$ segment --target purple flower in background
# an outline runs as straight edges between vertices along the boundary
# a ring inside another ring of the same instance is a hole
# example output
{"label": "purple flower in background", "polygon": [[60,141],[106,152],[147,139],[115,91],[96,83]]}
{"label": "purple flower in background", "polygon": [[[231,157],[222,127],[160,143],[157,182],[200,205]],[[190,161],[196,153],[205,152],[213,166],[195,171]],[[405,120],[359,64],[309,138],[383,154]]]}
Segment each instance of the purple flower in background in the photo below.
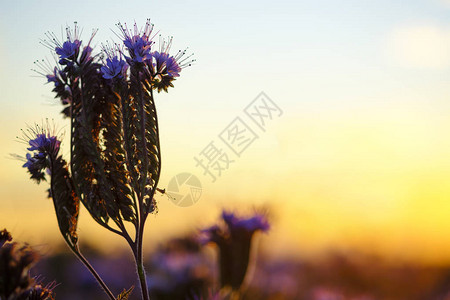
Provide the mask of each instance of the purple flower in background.
{"label": "purple flower in background", "polygon": [[229,229],[232,230],[241,230],[239,229],[245,230],[250,233],[260,230],[266,233],[270,229],[270,225],[267,219],[264,215],[258,214],[248,218],[240,218],[231,212],[223,211],[222,216],[223,220],[227,223]]}
{"label": "purple flower in background", "polygon": [[218,246],[219,250],[220,279],[221,287],[230,286],[233,290],[238,290],[241,286],[244,280],[250,260],[250,252],[252,239],[255,232],[260,231],[267,232],[270,227],[269,223],[265,214],[257,213],[250,217],[240,217],[231,212],[223,211],[222,216],[223,222],[222,226],[216,225],[202,231],[203,235],[203,241],[214,243]]}
{"label": "purple flower in background", "polygon": [[129,30],[126,26],[122,26],[119,22],[118,26],[122,34],[123,35],[118,37],[122,38],[124,43],[127,48],[132,61],[140,63],[144,62],[145,60],[149,58],[152,44],[153,44],[152,37],[150,36],[153,30],[153,24],[150,23],[150,20],[147,20],[146,24],[143,30],[138,30],[136,22],[134,25],[133,30]]}
{"label": "purple flower in background", "polygon": [[102,66],[101,69],[102,75],[103,73],[103,78],[107,79],[111,79],[117,77],[123,77],[123,73],[125,72],[127,67],[126,62],[116,56],[115,55],[112,59],[108,58],[107,58],[106,62],[106,66]]}
{"label": "purple flower in background", "polygon": [[151,271],[149,274],[149,287],[151,299],[192,299],[191,295],[206,296],[206,289],[212,282],[213,269],[208,258],[202,251],[201,246],[195,238],[189,236],[170,240],[161,247],[153,254],[151,262]]}

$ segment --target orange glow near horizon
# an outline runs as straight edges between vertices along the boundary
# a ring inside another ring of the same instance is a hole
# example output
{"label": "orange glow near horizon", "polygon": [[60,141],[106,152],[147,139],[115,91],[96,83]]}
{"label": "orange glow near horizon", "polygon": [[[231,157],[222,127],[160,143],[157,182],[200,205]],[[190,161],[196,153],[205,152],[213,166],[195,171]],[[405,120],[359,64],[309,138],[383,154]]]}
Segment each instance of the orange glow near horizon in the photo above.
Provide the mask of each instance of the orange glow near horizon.
{"label": "orange glow near horizon", "polygon": [[[253,207],[267,206],[271,211],[273,227],[269,234],[261,237],[261,248],[270,255],[300,255],[313,256],[335,249],[373,253],[391,259],[413,260],[433,264],[450,263],[450,256],[443,249],[450,249],[450,241],[444,237],[450,231],[450,222],[447,217],[450,205],[446,199],[450,192],[450,185],[445,178],[450,177],[449,159],[444,155],[450,148],[447,142],[439,137],[439,131],[433,137],[426,130],[421,131],[417,120],[408,113],[401,119],[387,118],[382,122],[371,114],[372,121],[360,116],[355,120],[348,116],[326,122],[305,118],[298,122],[288,119],[281,125],[274,126],[232,169],[215,183],[210,183],[207,177],[197,174],[204,184],[202,197],[196,205],[186,208],[177,207],[165,196],[156,196],[159,203],[159,213],[148,220],[146,240],[148,250],[168,238],[212,225],[218,218],[221,208],[249,211]],[[5,195],[16,202],[2,210],[1,217],[5,225],[22,240],[41,245],[58,241],[59,237],[51,200],[45,198],[45,189],[26,180],[25,170],[20,170],[17,161],[11,161],[15,166],[10,187]],[[83,210],[80,217],[79,234],[81,239],[95,243],[102,239],[100,247],[108,252],[125,244],[89,219],[87,211]],[[165,168],[161,182],[163,187],[176,171],[187,169],[192,162],[175,166],[169,162],[171,156],[176,161],[183,161],[183,153],[167,149]],[[301,130],[292,135],[284,126],[292,127],[291,120]],[[441,120],[423,119],[422,123],[430,126]],[[22,185],[26,185],[20,193],[12,193]],[[272,158],[261,164],[267,154]]]}

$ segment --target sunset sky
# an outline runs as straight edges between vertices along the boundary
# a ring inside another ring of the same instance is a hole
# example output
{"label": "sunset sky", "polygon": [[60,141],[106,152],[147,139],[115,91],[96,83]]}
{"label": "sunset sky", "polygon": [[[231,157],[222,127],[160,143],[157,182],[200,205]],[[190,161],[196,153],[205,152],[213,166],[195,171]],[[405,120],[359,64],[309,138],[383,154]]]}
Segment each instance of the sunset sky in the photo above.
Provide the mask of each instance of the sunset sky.
{"label": "sunset sky", "polygon": [[[173,90],[156,96],[162,139],[163,167],[160,187],[164,188],[175,174],[186,172],[196,175],[202,181],[203,193],[197,204],[187,208],[175,206],[166,196],[159,196],[159,214],[148,220],[146,243],[148,248],[170,236],[212,224],[222,208],[250,211],[254,207],[270,207],[274,225],[269,235],[262,237],[261,247],[273,255],[311,255],[323,253],[328,247],[380,253],[390,258],[415,259],[430,263],[450,262],[450,1],[446,0],[316,1],[233,1],[226,2],[200,1],[77,1],[68,7],[63,1],[3,1],[0,10],[0,153],[0,227],[7,227],[17,239],[47,248],[60,239],[51,201],[45,198],[47,186],[34,184],[19,161],[9,158],[10,153],[25,154],[25,146],[16,140],[21,128],[47,118],[54,119],[57,127],[69,134],[68,122],[59,115],[60,108],[44,79],[31,71],[34,60],[53,59],[48,49],[38,43],[49,30],[61,37],[61,29],[75,21],[83,28],[82,39],[87,40],[93,28],[99,29],[93,43],[97,51],[105,40],[119,41],[113,32],[118,21],[143,25],[149,17],[162,36],[174,36],[173,52],[186,47],[194,54],[196,64],[183,70]],[[237,117],[241,117],[259,136],[214,183],[197,167],[194,158],[212,141],[229,152],[218,136]],[[284,113],[268,122],[265,132],[259,129],[246,117],[243,109],[263,91]],[[123,243],[94,224],[83,209],[80,219],[80,239],[90,240],[103,236],[115,246]],[[62,147],[65,155],[70,152],[65,141]]]}

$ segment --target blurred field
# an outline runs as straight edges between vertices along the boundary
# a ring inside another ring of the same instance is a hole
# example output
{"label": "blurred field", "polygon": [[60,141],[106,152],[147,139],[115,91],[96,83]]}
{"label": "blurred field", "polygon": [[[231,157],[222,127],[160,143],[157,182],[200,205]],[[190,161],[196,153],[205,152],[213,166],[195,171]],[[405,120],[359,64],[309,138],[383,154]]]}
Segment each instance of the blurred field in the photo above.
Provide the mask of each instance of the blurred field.
{"label": "blurred field", "polygon": [[[388,261],[380,257],[348,252],[331,251],[318,259],[280,258],[259,253],[251,264],[243,299],[264,300],[340,300],[346,299],[359,300],[439,300],[450,299],[450,266],[430,266],[419,264]],[[183,237],[164,242],[155,251],[146,255],[149,286],[153,296],[152,300],[177,299],[192,299],[193,294],[205,294],[217,288],[217,275],[216,250],[211,246],[201,247],[188,237]],[[72,254],[67,252],[64,245],[54,253],[44,257],[33,270],[33,274],[38,274],[47,281],[56,280],[59,284],[55,290],[57,299],[100,299],[104,296],[94,279]],[[85,245],[87,256],[114,292],[118,293],[123,289],[137,284],[130,253],[120,251],[114,254],[107,255]],[[131,299],[138,299],[138,290],[135,290]]]}

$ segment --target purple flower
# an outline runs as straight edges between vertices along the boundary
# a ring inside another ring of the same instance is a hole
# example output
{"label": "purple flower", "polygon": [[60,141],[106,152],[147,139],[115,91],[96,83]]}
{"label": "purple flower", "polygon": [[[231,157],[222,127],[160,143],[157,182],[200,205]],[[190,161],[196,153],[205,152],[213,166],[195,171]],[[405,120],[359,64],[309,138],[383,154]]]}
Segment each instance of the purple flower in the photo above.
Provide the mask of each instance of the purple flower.
{"label": "purple flower", "polygon": [[161,76],[180,77],[179,73],[181,72],[181,68],[178,64],[175,58],[172,56],[169,57],[169,55],[170,54],[156,51],[152,53],[152,57],[154,58],[155,62],[153,62],[153,66],[155,69],[155,73],[161,75]]}
{"label": "purple flower", "polygon": [[23,167],[28,169],[28,171],[31,175],[31,179],[37,180],[38,184],[41,180],[45,180],[45,176],[44,169],[46,169],[48,165],[46,160],[46,156],[42,153],[37,153],[33,156],[29,153],[27,153],[26,156],[27,161],[26,162],[23,166]]}
{"label": "purple flower", "polygon": [[81,43],[79,40],[74,40],[73,42],[69,40],[65,42],[64,42],[62,46],[63,47],[55,47],[55,52],[59,55],[60,61],[64,59],[72,59],[78,55],[79,50]]}
{"label": "purple flower", "polygon": [[221,287],[230,286],[233,290],[238,290],[242,284],[250,261],[250,251],[252,243],[252,239],[255,232],[260,230],[266,232],[270,227],[266,216],[258,213],[251,217],[240,217],[231,212],[223,211],[222,216],[223,222],[222,226],[215,225],[201,232],[206,235],[202,241],[208,241],[217,245],[219,249],[219,255],[220,277]]}
{"label": "purple flower", "polygon": [[[43,72],[39,72],[37,73],[43,75],[47,78],[47,83],[53,83],[56,90],[64,90],[65,88],[65,84],[67,81],[67,76],[65,72],[55,67],[51,69],[45,67],[48,66],[43,63],[39,64],[36,65],[41,68]],[[45,74],[45,73],[51,73],[46,75]]]}
{"label": "purple flower", "polygon": [[[93,49],[89,45],[85,46],[81,54],[80,59],[80,64],[84,64],[88,62],[88,61],[92,59],[92,58],[91,54]],[[92,41],[92,38],[91,39]]]}
{"label": "purple flower", "polygon": [[37,134],[36,138],[32,139],[28,142],[31,147],[27,148],[30,151],[38,151],[41,153],[50,154],[56,157],[57,153],[58,154],[61,142],[54,136],[50,136],[45,134],[46,133],[40,133],[42,134]]}
{"label": "purple flower", "polygon": [[148,40],[146,36],[138,36],[136,35],[131,38],[127,38],[124,42],[125,46],[127,47],[132,58],[133,59],[137,62],[143,62],[149,56],[151,48],[152,42]]}
{"label": "purple flower", "polygon": [[150,53],[153,42],[150,36],[153,30],[153,26],[148,19],[146,23],[143,30],[138,30],[136,22],[134,25],[134,30],[132,31],[127,28],[125,23],[123,27],[119,22],[118,26],[122,34],[124,44],[127,48],[132,61],[136,62],[141,63],[150,57]]}
{"label": "purple flower", "polygon": [[43,40],[42,44],[51,50],[54,50],[59,57],[59,64],[64,65],[68,67],[66,71],[73,67],[75,64],[82,65],[86,64],[92,59],[91,55],[92,49],[90,46],[90,44],[97,31],[94,30],[86,46],[82,50],[82,41],[79,36],[80,31],[76,22],[75,22],[73,30],[70,27],[66,27],[67,40],[63,42],[59,40],[57,36],[52,32],[46,33],[47,40]]}
{"label": "purple flower", "polygon": [[47,143],[47,139],[45,134],[38,134],[36,138],[29,141],[29,145],[32,147],[26,148],[30,151],[34,151],[36,150],[40,151],[44,151],[39,149],[44,149]]}
{"label": "purple flower", "polygon": [[116,56],[115,55],[112,59],[108,58],[107,57],[106,66],[101,66],[101,71],[103,75],[103,78],[107,79],[111,79],[116,77],[117,76],[121,78],[125,76],[122,75],[125,73],[127,67],[126,62]]}
{"label": "purple flower", "polygon": [[173,82],[175,78],[180,76],[180,73],[183,68],[191,65],[194,60],[188,60],[193,54],[184,57],[186,53],[186,50],[182,51],[180,49],[176,55],[170,55],[169,53],[172,43],[172,38],[168,38],[170,39],[167,41],[162,40],[160,44],[159,51],[155,51],[151,53],[151,57],[146,61],[147,66],[152,76],[152,83],[159,93],[162,89],[167,92],[169,87],[173,87]]}
{"label": "purple flower", "polygon": [[179,77],[179,72],[181,72],[181,68],[173,56],[170,56],[166,61],[166,72],[167,72],[169,76],[175,77]]}
{"label": "purple flower", "polygon": [[230,230],[238,229],[237,230],[243,229],[251,233],[260,230],[266,233],[270,229],[270,225],[267,219],[264,215],[258,214],[248,218],[240,218],[236,217],[233,213],[224,211],[223,210],[222,217],[227,224]]}
{"label": "purple flower", "polygon": [[[33,128],[29,128],[26,132],[24,130],[21,140],[25,142],[30,146],[26,149],[34,152],[26,154],[26,161],[23,166],[23,167],[28,169],[28,171],[31,175],[31,179],[37,180],[38,184],[41,180],[45,180],[45,172],[50,166],[50,161],[56,159],[59,152],[61,141],[55,136],[49,133],[50,130],[37,125]],[[50,126],[47,122],[47,128]]]}

